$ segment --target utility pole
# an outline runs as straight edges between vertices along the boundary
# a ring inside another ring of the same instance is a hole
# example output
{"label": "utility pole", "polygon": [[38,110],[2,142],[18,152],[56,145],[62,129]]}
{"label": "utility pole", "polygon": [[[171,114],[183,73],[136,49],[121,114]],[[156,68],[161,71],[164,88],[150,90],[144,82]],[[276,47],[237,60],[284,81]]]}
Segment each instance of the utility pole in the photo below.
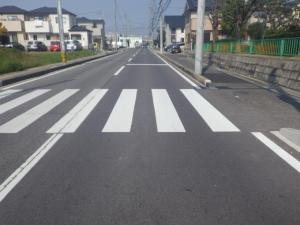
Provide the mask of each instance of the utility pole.
{"label": "utility pole", "polygon": [[60,38],[61,54],[61,59],[64,64],[66,61],[66,51],[64,41],[64,35],[63,20],[62,9],[62,5],[61,0],[58,0],[57,3],[57,11],[58,15],[59,31]]}
{"label": "utility pole", "polygon": [[[160,20],[160,53],[163,54],[163,11],[161,11]],[[163,10],[162,9],[163,0],[160,1],[159,9]]]}
{"label": "utility pole", "polygon": [[114,27],[115,37],[116,51],[118,51],[118,47],[117,43],[118,45],[117,29],[117,0],[114,0]]}
{"label": "utility pole", "polygon": [[203,47],[204,33],[204,29],[205,9],[205,0],[198,0],[197,20],[197,26],[196,43],[195,62],[195,72],[197,75],[201,75],[203,71]]}

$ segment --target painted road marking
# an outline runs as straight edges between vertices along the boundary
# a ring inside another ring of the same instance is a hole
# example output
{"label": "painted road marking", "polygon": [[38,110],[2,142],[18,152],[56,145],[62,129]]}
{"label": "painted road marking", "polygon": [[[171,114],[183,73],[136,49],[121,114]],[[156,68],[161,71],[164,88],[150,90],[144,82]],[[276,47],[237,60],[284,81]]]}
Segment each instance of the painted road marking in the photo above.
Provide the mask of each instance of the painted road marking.
{"label": "painted road marking", "polygon": [[83,99],[70,111],[46,132],[49,133],[74,133],[79,127],[82,123],[96,106],[99,102],[104,96],[107,92],[109,90],[100,89],[96,89],[91,92]]}
{"label": "painted road marking", "polygon": [[127,61],[130,62],[132,61],[132,58],[131,58]]}
{"label": "painted road marking", "polygon": [[285,143],[292,148],[299,152],[300,152],[300,147],[288,139],[282,135],[281,134],[279,131],[272,131],[271,133]]}
{"label": "painted road marking", "polygon": [[137,90],[135,89],[124,89],[121,94],[115,106],[114,107],[106,124],[102,131],[107,133],[110,132],[130,132],[131,130],[135,104],[136,100]]}
{"label": "painted road marking", "polygon": [[19,92],[23,90],[17,89],[12,89],[14,90],[9,90],[1,92],[0,95],[0,99],[2,99],[11,95]]}
{"label": "painted road marking", "polygon": [[67,89],[54,96],[40,104],[31,109],[15,118],[0,126],[0,133],[17,133],[31,124],[50,111],[54,108],[80,90],[76,89]]}
{"label": "painted road marking", "polygon": [[127,64],[127,66],[169,66],[166,64]]}
{"label": "painted road marking", "polygon": [[182,123],[172,102],[166,90],[164,89],[153,89],[152,92],[153,101],[156,119],[157,129],[158,132],[185,132],[185,129]]}
{"label": "painted road marking", "polygon": [[122,66],[114,75],[114,76],[118,76],[125,67],[126,66]]}
{"label": "painted road marking", "polygon": [[22,96],[11,101],[5,103],[1,105],[0,106],[0,115],[23,104],[46,93],[50,91],[49,89],[39,89],[41,90],[36,90]]}
{"label": "painted road marking", "polygon": [[201,89],[201,87],[191,80],[189,79],[174,67],[161,57],[158,54],[154,53],[158,58],[159,58],[166,64],[174,71],[183,79],[192,86],[197,89]]}
{"label": "painted road marking", "polygon": [[62,137],[64,135],[60,134],[55,134],[50,137],[37,151],[33,154],[16,170],[0,185],[0,201],[1,203],[4,199],[13,189],[30,171],[43,157]]}
{"label": "painted road marking", "polygon": [[240,132],[240,130],[231,122],[219,111],[204,98],[195,90],[191,89],[182,89],[181,91],[183,94],[199,114],[204,120],[209,127],[210,127],[213,132]]}
{"label": "painted road marking", "polygon": [[286,151],[279,146],[263,134],[259,132],[253,132],[252,134],[259,140],[264,144],[271,150],[287,163],[292,167],[299,173],[300,173],[300,163],[297,159],[292,156]]}

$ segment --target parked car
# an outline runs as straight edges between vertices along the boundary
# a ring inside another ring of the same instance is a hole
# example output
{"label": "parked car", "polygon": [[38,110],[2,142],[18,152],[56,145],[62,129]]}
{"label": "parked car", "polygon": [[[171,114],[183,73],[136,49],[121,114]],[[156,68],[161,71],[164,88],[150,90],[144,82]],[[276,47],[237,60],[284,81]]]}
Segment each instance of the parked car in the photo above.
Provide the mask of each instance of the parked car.
{"label": "parked car", "polygon": [[10,48],[17,49],[21,51],[25,51],[25,47],[22,45],[16,42],[12,42],[10,43],[5,45],[6,48]]}
{"label": "parked car", "polygon": [[52,41],[50,44],[50,51],[52,52],[56,52],[61,51],[61,46],[59,41]]}
{"label": "parked car", "polygon": [[42,42],[38,41],[29,41],[27,45],[27,50],[30,51],[47,51],[48,49],[46,45]]}
{"label": "parked car", "polygon": [[171,50],[174,44],[172,44],[167,46],[163,49],[167,52],[171,52]]}
{"label": "parked car", "polygon": [[82,50],[82,46],[80,42],[76,40],[67,40],[69,41],[65,41],[66,46],[66,50],[69,51],[71,51]]}
{"label": "parked car", "polygon": [[182,51],[180,46],[178,45],[173,45],[170,51],[172,54],[179,53],[183,52]]}

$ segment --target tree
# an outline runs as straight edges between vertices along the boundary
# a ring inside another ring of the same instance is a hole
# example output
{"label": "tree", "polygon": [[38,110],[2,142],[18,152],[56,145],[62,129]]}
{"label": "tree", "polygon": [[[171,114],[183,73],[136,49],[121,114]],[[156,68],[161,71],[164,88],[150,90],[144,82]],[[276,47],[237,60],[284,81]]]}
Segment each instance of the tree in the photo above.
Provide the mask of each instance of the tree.
{"label": "tree", "polygon": [[0,35],[6,35],[7,34],[7,30],[0,21]]}
{"label": "tree", "polygon": [[208,17],[212,25],[213,39],[213,49],[215,44],[215,43],[218,39],[219,33],[219,27],[221,23],[222,9],[223,4],[224,6],[225,0],[211,0],[211,4],[208,8],[207,14],[208,12]]}
{"label": "tree", "polygon": [[234,37],[238,40],[245,34],[249,20],[254,13],[255,12],[263,6],[264,2],[264,0],[226,0],[225,6],[223,10],[222,11],[222,28],[224,32],[228,35],[232,37]]}
{"label": "tree", "polygon": [[247,32],[251,39],[259,39],[263,38],[264,34],[265,26],[265,24],[260,22],[256,22],[251,24],[248,26]]}
{"label": "tree", "polygon": [[7,34],[7,30],[2,24],[1,22],[0,25],[0,44],[7,44],[9,42],[9,38]]}

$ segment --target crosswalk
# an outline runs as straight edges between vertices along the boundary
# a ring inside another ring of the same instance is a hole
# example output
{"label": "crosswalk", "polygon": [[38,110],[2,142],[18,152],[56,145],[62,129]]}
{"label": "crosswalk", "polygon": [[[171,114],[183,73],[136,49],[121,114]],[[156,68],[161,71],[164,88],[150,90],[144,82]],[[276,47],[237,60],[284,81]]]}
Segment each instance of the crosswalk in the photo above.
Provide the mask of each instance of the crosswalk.
{"label": "crosswalk", "polygon": [[[66,102],[77,93],[81,93],[79,89],[66,89],[53,94],[51,89],[37,89],[29,92],[19,92],[22,90],[11,90],[0,92],[0,97],[1,101],[0,108],[0,122],[2,117],[21,106],[41,96],[48,95],[52,95],[42,102],[34,106],[30,109],[11,119],[0,123],[0,134],[17,134],[36,122],[52,110]],[[62,117],[57,119],[50,127],[44,128],[48,134],[73,133],[77,131],[82,124],[97,107],[101,107],[101,103],[109,92],[109,89],[94,89],[81,98],[73,107],[70,111],[66,112]],[[130,133],[135,116],[136,107],[140,106],[136,104],[137,99],[141,90],[133,89],[123,89],[117,98],[104,126],[99,128],[99,133]],[[151,98],[148,102],[152,105],[157,128],[156,132],[161,133],[184,133],[188,131],[182,120],[183,116],[179,114],[167,89],[151,89]],[[199,92],[194,89],[181,89],[179,92],[199,115],[199,121],[203,121],[212,132],[241,132],[238,128],[216,108],[204,98],[203,98]],[[4,99],[10,96],[6,102]]]}

